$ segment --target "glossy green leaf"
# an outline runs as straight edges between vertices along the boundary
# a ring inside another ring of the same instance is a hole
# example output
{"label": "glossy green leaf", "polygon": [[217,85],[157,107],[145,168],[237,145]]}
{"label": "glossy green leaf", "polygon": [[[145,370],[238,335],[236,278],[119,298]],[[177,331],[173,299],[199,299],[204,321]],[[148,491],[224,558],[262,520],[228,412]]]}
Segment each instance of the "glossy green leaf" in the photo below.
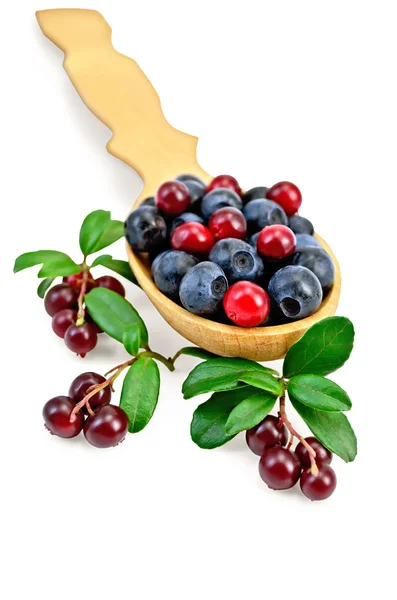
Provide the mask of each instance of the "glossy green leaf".
{"label": "glossy green leaf", "polygon": [[50,250],[39,250],[39,251],[24,253],[17,258],[14,265],[14,274],[25,269],[38,265],[43,265],[38,275],[40,277],[51,277],[71,275],[80,271],[81,267],[74,262],[69,256],[62,252]]}
{"label": "glossy green leaf", "polygon": [[351,462],[355,459],[357,452],[357,440],[354,432],[346,416],[340,412],[324,412],[307,407],[297,400],[289,391],[289,397],[295,409],[306,423],[313,434],[324,446],[347,462]]}
{"label": "glossy green leaf", "polygon": [[224,391],[234,389],[240,386],[239,380],[241,376],[249,371],[256,371],[272,373],[273,371],[264,367],[257,363],[249,360],[238,358],[217,358],[210,359],[198,365],[192,370],[183,384],[182,391],[185,399],[191,398],[197,395],[209,392]]}
{"label": "glossy green leaf", "polygon": [[326,375],[338,369],[346,362],[350,355],[354,344],[354,327],[350,320],[344,317],[329,317],[313,325],[289,350],[284,361],[283,374],[287,379],[299,374],[311,374]]}
{"label": "glossy green leaf", "polygon": [[277,399],[276,396],[270,393],[256,389],[252,396],[247,398],[241,402],[233,409],[228,418],[225,426],[226,434],[229,435],[234,435],[240,432],[251,428],[255,426],[263,420],[267,416],[274,406]]}
{"label": "glossy green leaf", "polygon": [[288,390],[298,401],[307,406],[318,410],[335,412],[342,411],[347,411],[351,409],[352,404],[348,395],[340,386],[324,377],[317,375],[299,375],[291,378],[288,386]]}
{"label": "glossy green leaf", "polygon": [[[97,252],[111,245],[123,237],[124,233],[124,222],[117,220],[110,220],[102,235],[98,240],[94,248],[91,253]],[[119,262],[124,262],[123,260]]]}
{"label": "glossy green leaf", "polygon": [[111,337],[123,343],[123,334],[125,330],[133,324],[138,324],[140,329],[141,347],[146,347],[148,342],[148,333],[144,322],[139,314],[127,300],[118,294],[105,288],[98,287],[90,291],[86,296],[86,305],[89,312],[94,321]]}
{"label": "glossy green leaf", "polygon": [[122,276],[136,285],[140,287],[127,261],[113,259],[111,255],[101,255],[94,260],[92,264],[92,268],[98,265],[101,265],[113,271]]}
{"label": "glossy green leaf", "polygon": [[95,249],[101,238],[104,234],[110,222],[110,211],[96,210],[86,216],[81,226],[79,238],[80,247],[85,257],[96,251]]}
{"label": "glossy green leaf", "polygon": [[149,422],[156,408],[160,389],[160,376],[158,366],[152,358],[148,357],[141,357],[130,367],[125,377],[123,384],[120,401],[120,406],[126,413],[129,419],[129,433],[135,433],[141,431]]}
{"label": "glossy green leaf", "polygon": [[225,425],[229,415],[233,408],[250,395],[257,393],[254,389],[247,386],[246,387],[226,392],[218,392],[213,394],[210,399],[198,406],[193,415],[191,426],[191,438],[200,448],[207,449],[212,449],[221,446],[231,440],[235,436],[226,434]]}
{"label": "glossy green leaf", "polygon": [[134,356],[139,352],[140,346],[140,329],[139,324],[135,323],[124,329],[122,338],[123,344],[125,348],[128,353]]}
{"label": "glossy green leaf", "polygon": [[39,297],[43,299],[47,291],[51,286],[55,278],[44,278],[40,283],[37,289],[37,293]]}
{"label": "glossy green leaf", "polygon": [[282,384],[271,374],[265,371],[249,371],[244,373],[240,377],[240,381],[266,391],[276,396],[280,396],[284,393],[284,388]]}

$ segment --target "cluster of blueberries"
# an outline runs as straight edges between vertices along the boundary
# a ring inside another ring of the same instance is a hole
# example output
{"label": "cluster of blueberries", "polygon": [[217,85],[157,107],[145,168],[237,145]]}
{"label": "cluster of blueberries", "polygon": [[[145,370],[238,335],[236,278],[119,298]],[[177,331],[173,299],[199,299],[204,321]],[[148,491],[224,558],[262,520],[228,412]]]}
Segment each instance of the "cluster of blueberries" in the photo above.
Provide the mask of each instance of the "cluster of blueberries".
{"label": "cluster of blueberries", "polygon": [[244,327],[275,325],[302,319],[316,312],[334,283],[334,262],[314,236],[314,228],[310,221],[297,213],[302,201],[300,190],[291,182],[279,182],[270,188],[256,187],[243,193],[236,179],[229,175],[216,176],[208,186],[197,176],[186,174],[161,185],[154,197],[148,198],[128,216],[125,225],[125,236],[133,251],[149,253],[153,279],[161,292],[194,314]]}

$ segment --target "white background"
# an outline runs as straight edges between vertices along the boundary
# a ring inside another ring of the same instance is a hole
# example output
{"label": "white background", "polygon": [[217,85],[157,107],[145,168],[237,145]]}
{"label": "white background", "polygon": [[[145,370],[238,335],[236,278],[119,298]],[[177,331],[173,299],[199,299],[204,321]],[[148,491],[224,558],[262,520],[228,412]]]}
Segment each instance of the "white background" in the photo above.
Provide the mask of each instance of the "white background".
{"label": "white background", "polygon": [[[311,503],[296,489],[282,493],[270,492],[257,476],[257,458],[247,450],[242,435],[221,450],[201,451],[189,439],[191,413],[202,398],[184,401],[179,387],[196,360],[183,357],[173,375],[161,367],[162,385],[159,406],[149,427],[113,450],[99,451],[86,444],[82,436],[69,442],[49,436],[43,429],[41,410],[46,399],[67,392],[70,381],[83,370],[105,371],[126,356],[116,342],[101,338],[97,349],[83,361],[72,355],[52,333],[49,319],[35,293],[37,282],[33,270],[12,276],[13,259],[22,252],[44,248],[60,249],[79,259],[77,240],[79,223],[88,212],[98,208],[111,209],[115,218],[123,219],[142,187],[138,176],[104,150],[111,133],[84,106],[62,68],[62,53],[43,37],[33,16],[36,9],[56,7],[28,0],[8,4],[2,12],[2,167],[1,303],[2,390],[0,475],[3,560],[1,583],[4,598],[139,598],[304,598],[391,597],[395,519],[395,326],[396,112],[395,70],[397,51],[394,2],[371,1],[298,2],[177,0],[134,2],[85,0],[84,7],[99,9],[112,26],[115,48],[135,58],[157,88],[170,123],[200,137],[198,155],[203,168],[212,174],[232,173],[245,188],[286,179],[296,182],[305,196],[302,209],[335,251],[343,267],[343,288],[339,313],[350,317],[357,328],[356,345],[351,361],[333,378],[350,392],[354,405],[350,418],[359,439],[359,458],[348,466],[335,458],[339,487],[329,502]],[[128,296],[149,325],[152,347],[169,355],[185,342],[162,321],[143,293],[128,285]],[[124,258],[124,245],[120,240],[112,255]],[[62,7],[76,6],[64,0]]]}

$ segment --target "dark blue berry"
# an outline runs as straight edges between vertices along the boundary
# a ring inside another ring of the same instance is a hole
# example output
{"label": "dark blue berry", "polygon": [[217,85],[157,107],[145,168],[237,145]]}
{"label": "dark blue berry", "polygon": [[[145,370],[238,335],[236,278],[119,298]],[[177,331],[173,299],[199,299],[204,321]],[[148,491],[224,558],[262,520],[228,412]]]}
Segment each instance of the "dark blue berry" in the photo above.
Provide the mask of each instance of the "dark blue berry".
{"label": "dark blue berry", "polygon": [[296,251],[298,251],[302,249],[302,248],[311,247],[320,247],[321,249],[321,245],[316,238],[311,235],[303,233],[299,233],[297,234],[296,235]]}
{"label": "dark blue berry", "polygon": [[181,182],[185,184],[186,186],[186,182],[191,181],[193,181],[200,185],[201,185],[204,190],[206,189],[206,185],[203,180],[196,176],[192,174],[181,174],[175,178],[176,180]]}
{"label": "dark blue berry", "polygon": [[243,212],[247,222],[248,232],[251,234],[261,230],[268,225],[280,224],[287,225],[288,221],[286,214],[283,209],[279,205],[272,201],[267,199],[256,199],[249,202],[244,208]]}
{"label": "dark blue berry", "polygon": [[264,199],[266,198],[266,194],[269,188],[267,187],[259,186],[261,187],[256,187],[252,188],[243,194],[242,199],[244,204],[246,204],[251,201],[257,199]]}
{"label": "dark blue berry", "polygon": [[172,222],[170,230],[170,234],[172,234],[175,229],[179,226],[185,223],[192,222],[196,222],[204,224],[204,220],[198,215],[194,213],[188,212],[184,213],[183,213],[174,219]]}
{"label": "dark blue berry", "polygon": [[155,201],[155,197],[153,196],[154,197],[149,197],[142,201],[140,205],[141,206],[150,206],[155,207],[156,205]]}
{"label": "dark blue berry", "polygon": [[151,272],[153,278],[154,270],[158,263],[164,255],[171,251],[171,249],[167,249],[162,252],[154,257],[154,258],[151,265]]}
{"label": "dark blue berry", "polygon": [[228,288],[228,283],[225,275],[222,269],[217,265],[208,261],[204,261],[191,268],[182,280],[179,291],[180,299],[184,307],[189,311],[196,314],[204,316],[210,316],[215,314],[222,306],[222,300]]}
{"label": "dark blue berry", "polygon": [[296,214],[289,217],[289,221],[288,224],[290,228],[296,234],[303,234],[314,235],[314,228],[312,224],[308,219],[297,214]]}
{"label": "dark blue berry", "polygon": [[222,208],[229,206],[242,210],[242,201],[238,194],[231,189],[221,188],[217,188],[205,195],[202,201],[201,210],[204,219],[208,220],[214,212]]}
{"label": "dark blue berry", "polygon": [[154,280],[157,286],[165,295],[174,300],[178,300],[179,296],[179,288],[183,277],[191,268],[197,264],[198,260],[186,252],[180,251],[169,251],[164,254],[157,263],[152,271]]}
{"label": "dark blue berry", "polygon": [[332,259],[324,249],[315,247],[306,247],[295,253],[292,258],[292,265],[299,265],[307,268],[315,274],[319,280],[323,290],[323,296],[325,296],[330,290],[334,282],[335,270]]}
{"label": "dark blue berry", "polygon": [[238,281],[245,280],[254,282],[258,282],[262,277],[264,273],[264,264],[262,259],[257,253],[249,244],[242,240],[234,238],[227,238],[217,242],[210,252],[209,259],[212,262],[220,266],[224,272],[230,285]]}
{"label": "dark blue berry", "polygon": [[274,274],[269,283],[268,290],[270,297],[278,307],[281,313],[287,321],[294,321],[302,319],[311,315],[317,311],[321,304],[323,295],[321,285],[317,277],[308,268],[301,266],[285,266]]}
{"label": "dark blue berry", "polygon": [[135,250],[148,252],[163,247],[167,237],[167,227],[164,219],[153,206],[142,206],[130,213],[126,220],[124,229],[126,238],[131,247]]}

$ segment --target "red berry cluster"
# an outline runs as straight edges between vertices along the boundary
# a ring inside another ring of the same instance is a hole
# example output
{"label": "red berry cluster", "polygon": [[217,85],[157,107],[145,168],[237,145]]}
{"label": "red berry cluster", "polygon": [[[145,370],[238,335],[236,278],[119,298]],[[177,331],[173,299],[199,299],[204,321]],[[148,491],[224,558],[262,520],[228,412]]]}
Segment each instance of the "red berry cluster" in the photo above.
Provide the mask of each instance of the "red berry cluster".
{"label": "red berry cluster", "polygon": [[[300,479],[300,486],[304,495],[311,500],[324,500],[331,496],[335,489],[337,481],[335,472],[330,466],[333,456],[331,452],[327,449],[314,437],[308,437],[298,443],[294,452],[290,447],[288,440],[288,429],[279,417],[268,415],[261,423],[246,432],[246,441],[251,451],[260,456],[259,469],[260,476],[270,489],[279,490],[291,489]],[[314,464],[308,450],[315,453]]]}
{"label": "red berry cluster", "polygon": [[52,317],[52,328],[56,335],[63,338],[68,349],[83,357],[96,347],[98,334],[102,333],[102,329],[94,323],[89,314],[83,307],[85,294],[95,287],[103,287],[111,290],[125,297],[125,290],[122,284],[115,278],[111,276],[104,276],[94,279],[90,271],[83,271],[63,278],[63,283],[53,286],[47,293],[44,300],[45,311]]}
{"label": "red berry cluster", "polygon": [[[94,372],[86,372],[78,376],[72,383],[69,390],[68,396],[57,396],[45,403],[43,410],[43,416],[46,428],[54,435],[64,438],[72,438],[78,435],[82,430],[87,441],[92,445],[99,448],[106,448],[116,446],[123,441],[128,430],[129,422],[127,415],[119,406],[110,405],[111,395],[111,389],[104,377]],[[88,400],[87,395],[91,396]]]}

